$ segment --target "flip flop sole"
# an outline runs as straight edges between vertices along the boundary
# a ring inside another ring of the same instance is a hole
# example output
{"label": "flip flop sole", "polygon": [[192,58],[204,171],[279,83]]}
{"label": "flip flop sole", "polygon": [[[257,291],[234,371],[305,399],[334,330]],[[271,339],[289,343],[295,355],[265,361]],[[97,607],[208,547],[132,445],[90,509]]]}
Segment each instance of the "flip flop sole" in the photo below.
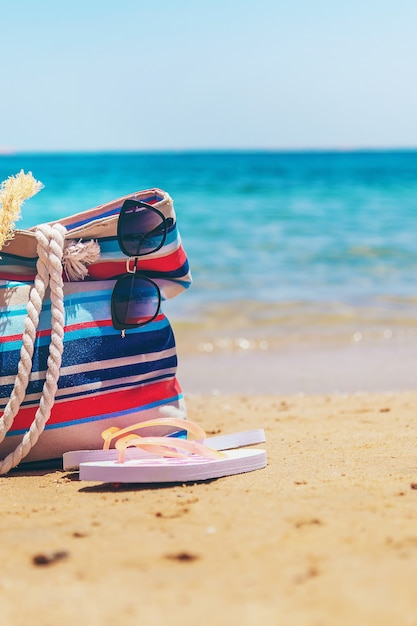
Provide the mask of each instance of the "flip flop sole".
{"label": "flip flop sole", "polygon": [[80,480],[99,482],[124,483],[167,483],[203,481],[252,471],[266,467],[267,463],[266,451],[258,449],[248,449],[244,448],[225,452],[225,458],[213,460],[195,456],[184,458],[147,458],[126,461],[122,463],[115,461],[105,461],[80,463]]}

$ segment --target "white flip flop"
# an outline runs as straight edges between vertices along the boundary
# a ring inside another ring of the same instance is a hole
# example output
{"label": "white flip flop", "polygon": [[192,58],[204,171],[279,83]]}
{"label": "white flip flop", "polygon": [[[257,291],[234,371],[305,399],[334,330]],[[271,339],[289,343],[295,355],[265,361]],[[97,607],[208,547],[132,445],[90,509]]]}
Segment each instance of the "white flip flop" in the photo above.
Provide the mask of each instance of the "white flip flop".
{"label": "white flip flop", "polygon": [[172,458],[153,455],[140,459],[127,459],[127,450],[124,462],[114,461],[106,461],[86,462],[80,464],[80,480],[93,481],[104,483],[181,483],[208,480],[252,471],[264,468],[267,464],[266,451],[259,449],[253,449],[242,448],[223,452],[217,452],[217,458],[210,458],[196,454]]}
{"label": "white flip flop", "polygon": [[[241,432],[217,436],[209,437],[203,439],[202,443],[206,446],[214,450],[220,451],[229,450],[251,445],[255,445],[266,441],[264,429],[255,429]],[[119,453],[117,449],[84,450],[72,451],[64,453],[63,458],[63,469],[67,471],[72,470],[78,470],[81,464],[89,462],[97,463],[104,461],[117,461]],[[126,462],[130,461],[154,458],[159,458],[159,456],[147,451],[137,448],[127,448],[125,454]]]}

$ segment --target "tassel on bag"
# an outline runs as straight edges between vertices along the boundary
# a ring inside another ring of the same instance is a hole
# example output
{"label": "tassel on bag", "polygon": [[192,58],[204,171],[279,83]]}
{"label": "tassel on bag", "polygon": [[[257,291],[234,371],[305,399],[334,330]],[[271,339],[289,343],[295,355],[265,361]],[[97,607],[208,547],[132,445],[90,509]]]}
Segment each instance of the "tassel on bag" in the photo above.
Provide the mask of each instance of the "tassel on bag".
{"label": "tassel on bag", "polygon": [[77,281],[84,280],[88,273],[87,266],[97,261],[100,256],[100,248],[97,242],[93,240],[84,243],[81,241],[67,240],[63,254],[63,267],[68,281]]}

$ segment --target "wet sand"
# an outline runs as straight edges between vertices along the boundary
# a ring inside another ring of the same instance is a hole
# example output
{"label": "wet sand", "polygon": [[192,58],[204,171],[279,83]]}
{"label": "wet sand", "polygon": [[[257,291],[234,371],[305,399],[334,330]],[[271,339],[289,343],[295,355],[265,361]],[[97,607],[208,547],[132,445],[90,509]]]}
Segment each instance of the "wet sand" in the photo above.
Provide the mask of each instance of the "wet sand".
{"label": "wet sand", "polygon": [[290,346],[264,352],[247,350],[224,352],[180,354],[179,375],[182,384],[188,391],[201,394],[232,393],[239,394],[242,390],[251,394],[307,394],[405,391],[417,389],[417,342],[406,344],[398,342],[382,343],[377,342],[366,344],[343,344]]}

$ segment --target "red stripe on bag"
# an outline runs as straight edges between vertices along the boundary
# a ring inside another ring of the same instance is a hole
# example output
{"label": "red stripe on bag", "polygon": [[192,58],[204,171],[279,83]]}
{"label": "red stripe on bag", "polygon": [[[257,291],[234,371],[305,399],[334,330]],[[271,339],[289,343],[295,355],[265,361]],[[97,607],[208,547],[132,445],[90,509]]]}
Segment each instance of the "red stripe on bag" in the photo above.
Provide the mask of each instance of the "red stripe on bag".
{"label": "red stripe on bag", "polygon": [[[145,259],[141,256],[138,265],[138,271],[145,270],[160,272],[167,272],[176,270],[186,262],[187,258],[182,246],[169,255],[153,259]],[[104,280],[126,273],[126,260],[114,260],[116,261],[100,262],[96,263],[89,266],[89,276],[94,280]]]}
{"label": "red stripe on bag", "polygon": [[[187,259],[184,249],[181,247],[170,254],[158,258],[148,259],[140,258],[139,266],[139,270],[142,268],[147,270],[161,272],[167,272],[175,270],[182,266]],[[114,260],[116,261],[99,262],[89,265],[89,278],[95,280],[105,280],[126,273],[126,259]],[[32,282],[36,276],[36,270],[29,271],[25,273],[4,271],[0,272],[0,280],[6,280],[24,282]],[[69,282],[65,274],[63,274],[64,282]]]}
{"label": "red stripe on bag", "polygon": [[32,282],[36,275],[36,270],[30,273],[10,272],[6,272],[2,271],[0,274],[0,280],[12,281],[21,282]]}
{"label": "red stripe on bag", "polygon": [[[77,324],[68,325],[63,328],[65,333],[91,328],[100,327],[112,327],[112,320],[93,320],[95,321],[77,323]],[[22,334],[15,334],[17,335],[12,335],[0,337],[0,343],[8,343],[22,340]],[[36,337],[43,337],[51,335],[51,329],[46,329],[41,331],[37,331]],[[156,322],[165,319],[165,315],[161,313],[152,321]],[[117,331],[117,334],[120,334],[120,331]]]}
{"label": "red stripe on bag", "polygon": [[[124,389],[120,391],[91,396],[80,399],[65,399],[56,402],[52,410],[48,424],[63,424],[86,419],[95,419],[106,416],[110,417],[112,413],[116,414],[130,409],[141,409],[147,405],[157,403],[181,393],[181,389],[176,379],[174,378],[169,380],[155,383],[138,385],[134,388]],[[33,420],[38,406],[21,409],[14,420],[13,430],[21,430],[29,428]]]}
{"label": "red stripe on bag", "polygon": [[[70,325],[64,327],[65,332],[95,327],[100,327],[111,326],[112,324],[111,320],[98,320],[100,321],[95,321]],[[15,341],[22,341],[22,334],[18,334],[16,335],[12,335],[0,337],[0,343],[9,343]],[[51,335],[51,329],[45,329],[36,332],[36,337],[43,337]]]}
{"label": "red stripe on bag", "polygon": [[145,268],[149,270],[162,271],[169,271],[176,270],[184,264],[187,258],[183,248],[180,247],[170,254],[162,257],[153,259],[151,258],[140,257],[138,264],[138,270]]}
{"label": "red stripe on bag", "polygon": [[21,341],[22,339],[22,334],[17,334],[19,335],[12,335],[8,336],[0,337],[0,344],[3,343],[7,343],[15,341]]}

